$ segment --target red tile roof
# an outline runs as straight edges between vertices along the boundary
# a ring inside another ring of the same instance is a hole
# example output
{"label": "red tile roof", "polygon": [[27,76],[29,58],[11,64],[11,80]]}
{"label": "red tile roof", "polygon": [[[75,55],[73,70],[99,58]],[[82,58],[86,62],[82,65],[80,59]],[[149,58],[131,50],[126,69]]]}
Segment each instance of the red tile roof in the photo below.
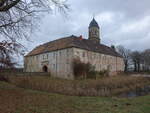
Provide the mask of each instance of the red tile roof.
{"label": "red tile roof", "polygon": [[26,57],[28,56],[32,56],[40,54],[49,52],[58,50],[68,48],[74,47],[83,49],[91,51],[100,53],[109,55],[114,56],[122,57],[122,56],[118,54],[115,50],[109,47],[102,44],[96,43],[92,41],[87,39],[82,39],[82,41],[80,37],[73,36],[72,34],[72,36],[64,38],[63,38],[49,42],[39,46],[34,49],[26,55]]}

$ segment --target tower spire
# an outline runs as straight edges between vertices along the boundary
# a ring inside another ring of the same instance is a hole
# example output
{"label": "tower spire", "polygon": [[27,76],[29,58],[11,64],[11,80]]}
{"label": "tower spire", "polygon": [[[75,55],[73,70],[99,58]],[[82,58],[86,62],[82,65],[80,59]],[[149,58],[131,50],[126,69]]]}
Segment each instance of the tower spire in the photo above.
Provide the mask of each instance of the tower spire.
{"label": "tower spire", "polygon": [[89,40],[91,40],[97,43],[100,43],[100,38],[99,33],[100,35],[99,30],[99,26],[94,17],[93,18],[93,19],[90,24],[89,27]]}

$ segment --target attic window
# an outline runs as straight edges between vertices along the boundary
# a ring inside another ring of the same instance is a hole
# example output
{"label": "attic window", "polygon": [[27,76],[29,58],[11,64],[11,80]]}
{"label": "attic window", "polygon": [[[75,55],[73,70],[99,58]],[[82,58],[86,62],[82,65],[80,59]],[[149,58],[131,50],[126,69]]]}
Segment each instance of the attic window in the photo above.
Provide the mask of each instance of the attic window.
{"label": "attic window", "polygon": [[43,60],[46,59],[48,59],[48,54],[43,54]]}

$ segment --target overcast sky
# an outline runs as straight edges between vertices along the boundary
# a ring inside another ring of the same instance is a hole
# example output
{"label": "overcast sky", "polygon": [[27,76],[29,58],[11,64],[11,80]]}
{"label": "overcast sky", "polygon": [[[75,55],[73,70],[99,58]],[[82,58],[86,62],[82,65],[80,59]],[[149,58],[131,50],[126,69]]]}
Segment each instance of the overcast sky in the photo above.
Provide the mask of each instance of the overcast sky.
{"label": "overcast sky", "polygon": [[26,42],[25,45],[27,46],[28,50],[29,51],[40,44],[71,35],[75,35],[80,36],[81,34],[84,38],[88,38],[88,28],[89,24],[92,19],[94,14],[97,21],[100,27],[101,36],[102,43],[109,46],[113,44],[114,45],[122,45],[126,47],[127,48],[134,50],[141,50],[145,49],[150,48],[150,0],[68,0],[68,2],[67,2],[70,6],[70,10],[68,13],[67,17],[62,15],[61,15],[57,12],[54,14],[48,14],[42,17],[42,21],[40,22],[40,26],[38,31],[35,31],[33,35],[32,33],[31,40],[33,42]]}

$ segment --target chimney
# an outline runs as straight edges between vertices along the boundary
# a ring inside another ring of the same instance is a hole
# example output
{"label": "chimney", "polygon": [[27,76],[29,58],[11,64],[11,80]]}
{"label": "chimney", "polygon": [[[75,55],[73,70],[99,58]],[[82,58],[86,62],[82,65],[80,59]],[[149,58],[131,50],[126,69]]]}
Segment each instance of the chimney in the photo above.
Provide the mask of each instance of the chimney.
{"label": "chimney", "polygon": [[111,47],[115,52],[116,50],[116,49],[114,45],[111,45]]}
{"label": "chimney", "polygon": [[81,40],[83,40],[83,38],[81,34],[79,38]]}

